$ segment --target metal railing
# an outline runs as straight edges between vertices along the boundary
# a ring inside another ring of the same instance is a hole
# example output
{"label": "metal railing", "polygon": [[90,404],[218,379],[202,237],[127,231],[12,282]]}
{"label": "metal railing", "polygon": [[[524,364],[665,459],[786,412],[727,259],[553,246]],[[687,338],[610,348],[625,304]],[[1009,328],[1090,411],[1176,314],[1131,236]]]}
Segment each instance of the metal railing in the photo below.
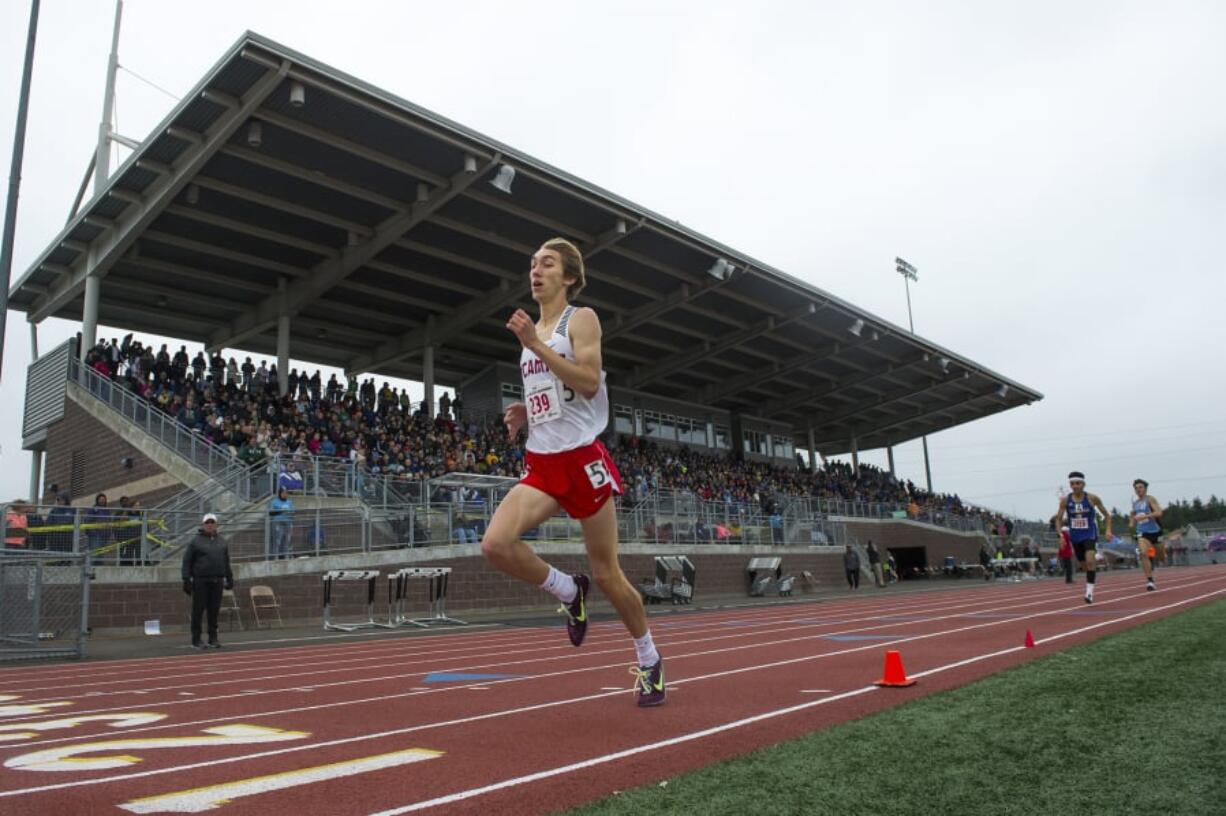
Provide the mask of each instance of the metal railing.
{"label": "metal railing", "polygon": [[149,401],[129,390],[119,382],[108,379],[74,358],[69,363],[69,378],[108,407],[189,463],[211,475],[227,469],[235,458],[228,448],[217,445],[198,432],[178,422]]}

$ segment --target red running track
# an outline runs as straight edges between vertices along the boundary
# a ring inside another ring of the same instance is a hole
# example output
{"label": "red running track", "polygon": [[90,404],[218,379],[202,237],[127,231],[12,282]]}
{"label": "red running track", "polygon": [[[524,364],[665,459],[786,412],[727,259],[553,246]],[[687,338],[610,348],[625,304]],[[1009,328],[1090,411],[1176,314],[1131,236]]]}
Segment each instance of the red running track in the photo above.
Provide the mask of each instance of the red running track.
{"label": "red running track", "polygon": [[[982,677],[1008,667],[1226,596],[1226,566],[1163,570],[1160,591],[1146,593],[1138,572],[1102,574],[1093,606],[1083,604],[1081,590],[1054,579],[894,595],[869,590],[842,600],[655,616],[652,625],[668,669],[669,701],[663,708],[638,710],[631,692],[632,647],[619,623],[594,623],[583,649],[570,648],[562,629],[499,629],[147,659],[21,668],[0,672],[0,811],[6,814],[167,812],[396,814],[413,812],[531,814],[550,812],[652,782]],[[904,689],[877,689],[886,649],[899,649],[917,685]],[[1022,647],[1026,629],[1033,631],[1038,648]]]}

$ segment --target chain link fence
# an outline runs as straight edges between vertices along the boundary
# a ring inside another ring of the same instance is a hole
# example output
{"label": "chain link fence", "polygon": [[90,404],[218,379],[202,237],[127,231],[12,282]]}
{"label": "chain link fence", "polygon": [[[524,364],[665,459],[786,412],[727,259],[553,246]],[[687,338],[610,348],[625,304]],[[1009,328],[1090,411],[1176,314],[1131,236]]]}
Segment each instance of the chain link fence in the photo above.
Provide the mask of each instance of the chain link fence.
{"label": "chain link fence", "polygon": [[20,553],[0,550],[0,663],[51,657],[83,658],[86,629],[85,611],[88,607],[89,573],[86,556],[29,551]]}

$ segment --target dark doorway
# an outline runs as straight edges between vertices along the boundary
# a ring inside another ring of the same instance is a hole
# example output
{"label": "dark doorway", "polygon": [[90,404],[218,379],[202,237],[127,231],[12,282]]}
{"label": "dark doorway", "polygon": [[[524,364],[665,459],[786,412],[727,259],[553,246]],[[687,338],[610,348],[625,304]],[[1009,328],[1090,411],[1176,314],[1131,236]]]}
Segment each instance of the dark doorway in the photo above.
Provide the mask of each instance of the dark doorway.
{"label": "dark doorway", "polygon": [[892,547],[887,549],[896,559],[900,579],[907,580],[927,577],[927,566],[926,549],[922,547]]}

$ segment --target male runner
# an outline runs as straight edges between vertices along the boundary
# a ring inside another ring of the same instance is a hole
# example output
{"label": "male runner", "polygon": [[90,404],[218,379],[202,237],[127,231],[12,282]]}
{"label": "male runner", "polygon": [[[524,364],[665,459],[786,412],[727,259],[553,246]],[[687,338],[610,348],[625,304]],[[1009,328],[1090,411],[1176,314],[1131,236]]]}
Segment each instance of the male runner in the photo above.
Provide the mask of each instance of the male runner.
{"label": "male runner", "polygon": [[1112,519],[1098,497],[1085,491],[1085,478],[1082,472],[1072,471],[1068,477],[1072,492],[1062,500],[1058,508],[1055,526],[1060,527],[1067,515],[1070,536],[1077,559],[1083,562],[1083,567],[1086,573],[1085,603],[1092,603],[1096,572],[1096,545],[1098,534],[1096,511],[1102,515],[1105,523],[1105,532],[1108,539],[1112,538]]}
{"label": "male runner", "polygon": [[1140,562],[1147,580],[1146,591],[1154,591],[1156,587],[1153,577],[1153,565],[1159,544],[1159,537],[1162,531],[1161,520],[1163,511],[1157,499],[1148,494],[1148,482],[1139,478],[1132,483],[1136,497],[1132,504],[1132,513],[1130,517],[1130,524],[1135,530]]}
{"label": "male runner", "polygon": [[634,641],[638,666],[631,668],[639,707],[663,704],[666,695],[662,661],[654,644],[639,593],[627,580],[618,563],[616,518],[612,495],[622,492],[620,476],[607,450],[597,438],[608,423],[608,400],[602,363],[600,323],[594,311],[569,304],[585,285],[584,263],[579,250],[568,240],[557,238],[546,241],[530,260],[531,295],[540,308],[536,324],[524,310],[516,310],[506,325],[522,345],[520,364],[525,402],[510,405],[503,419],[512,440],[528,425],[524,476],[497,508],[482,542],[482,552],[491,564],[508,575],[536,584],[559,599],[568,618],[568,633],[574,646],[582,644],[588,625],[586,599],[590,584],[588,576],[566,574],[549,565],[521,540],[522,534],[555,515],[560,507],[580,522],[593,579],[618,612]]}

